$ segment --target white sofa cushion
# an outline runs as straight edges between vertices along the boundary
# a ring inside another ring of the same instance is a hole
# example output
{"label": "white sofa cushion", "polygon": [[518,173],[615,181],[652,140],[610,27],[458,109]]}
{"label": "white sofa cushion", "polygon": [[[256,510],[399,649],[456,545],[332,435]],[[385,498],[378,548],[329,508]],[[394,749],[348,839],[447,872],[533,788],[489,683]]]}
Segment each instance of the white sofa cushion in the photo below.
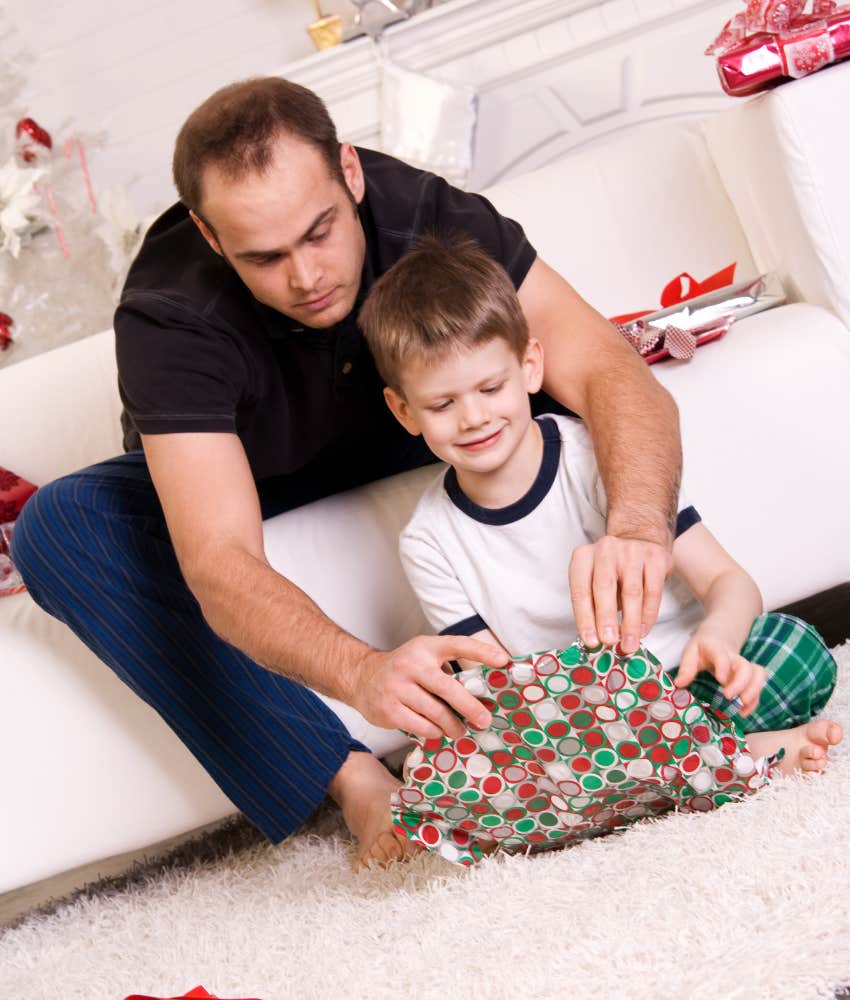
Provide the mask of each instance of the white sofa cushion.
{"label": "white sofa cushion", "polygon": [[685,468],[690,496],[709,528],[756,580],[770,609],[850,580],[850,521],[846,515],[850,484],[848,432],[850,428],[850,339],[847,328],[831,313],[807,304],[794,304],[758,314],[736,324],[723,339],[699,349],[692,363],[667,362],[652,369],[679,404]]}
{"label": "white sofa cushion", "polygon": [[705,121],[704,128],[708,145],[749,239],[759,270],[780,270],[795,298],[828,307],[850,326],[850,192],[845,171],[850,154],[850,140],[842,123],[844,110],[850,105],[850,61],[774,89]]}
{"label": "white sofa cushion", "polygon": [[664,285],[681,272],[688,272],[699,281],[732,262],[737,262],[737,277],[744,278],[757,274],[745,234],[724,189],[697,124],[679,121],[641,128],[569,155],[533,173],[506,181],[484,192],[502,213],[519,220],[542,258],[563,275],[584,298],[606,316],[657,308]]}

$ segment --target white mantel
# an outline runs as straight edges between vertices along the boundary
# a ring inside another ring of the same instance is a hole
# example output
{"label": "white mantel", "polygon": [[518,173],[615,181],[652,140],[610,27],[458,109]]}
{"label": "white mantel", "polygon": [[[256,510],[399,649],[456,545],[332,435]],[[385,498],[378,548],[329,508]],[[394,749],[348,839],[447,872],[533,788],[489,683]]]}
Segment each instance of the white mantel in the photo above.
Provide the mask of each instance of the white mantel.
{"label": "white mantel", "polygon": [[[712,60],[702,53],[730,15],[741,8],[740,0],[603,0],[458,0],[388,29],[381,40],[383,55],[404,67],[455,83],[474,86],[480,103],[469,188],[478,189],[539,166],[580,145],[602,140],[613,132],[670,117],[701,116],[720,109],[731,100],[721,92]],[[278,68],[280,73],[317,91],[326,101],[344,139],[380,149],[380,67],[376,48],[368,38],[362,38]]]}

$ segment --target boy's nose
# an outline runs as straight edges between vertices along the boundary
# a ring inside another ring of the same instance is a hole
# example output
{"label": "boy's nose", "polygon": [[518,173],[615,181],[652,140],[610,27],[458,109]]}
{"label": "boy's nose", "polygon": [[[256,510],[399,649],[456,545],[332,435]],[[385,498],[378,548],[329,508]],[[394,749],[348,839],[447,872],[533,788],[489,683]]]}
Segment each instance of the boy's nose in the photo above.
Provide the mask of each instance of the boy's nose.
{"label": "boy's nose", "polygon": [[461,416],[464,427],[469,428],[479,427],[487,423],[489,418],[485,407],[480,400],[466,402],[463,407]]}

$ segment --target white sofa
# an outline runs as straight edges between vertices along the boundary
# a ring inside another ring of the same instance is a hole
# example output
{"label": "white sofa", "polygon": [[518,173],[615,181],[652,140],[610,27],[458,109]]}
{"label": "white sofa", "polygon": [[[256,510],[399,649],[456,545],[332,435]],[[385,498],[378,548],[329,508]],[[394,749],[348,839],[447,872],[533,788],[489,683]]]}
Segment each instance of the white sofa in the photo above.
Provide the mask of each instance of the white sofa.
{"label": "white sofa", "polygon": [[[781,271],[796,302],[740,322],[723,340],[699,350],[691,364],[665,363],[652,369],[680,404],[686,471],[695,503],[710,527],[758,580],[770,608],[850,580],[850,531],[846,519],[850,440],[850,198],[843,174],[850,144],[839,135],[831,109],[850,106],[850,63],[778,89],[703,122],[681,120],[629,132],[487,192],[502,211],[520,220],[539,251],[605,315],[654,307],[667,280],[685,269],[699,280],[735,260],[741,278],[769,268]],[[0,753],[3,762],[0,893],[105,857],[139,849],[228,815],[233,807],[164,724],[63,626],[46,616],[25,594],[0,600]],[[311,594],[334,620],[369,642],[389,648],[425,627],[396,557],[396,536],[433,468],[387,480],[280,516],[265,525],[271,562]],[[0,370],[0,463],[39,484],[120,451],[119,411],[111,331]],[[382,754],[398,745],[398,735],[374,729],[344,706],[337,706],[355,735]]]}

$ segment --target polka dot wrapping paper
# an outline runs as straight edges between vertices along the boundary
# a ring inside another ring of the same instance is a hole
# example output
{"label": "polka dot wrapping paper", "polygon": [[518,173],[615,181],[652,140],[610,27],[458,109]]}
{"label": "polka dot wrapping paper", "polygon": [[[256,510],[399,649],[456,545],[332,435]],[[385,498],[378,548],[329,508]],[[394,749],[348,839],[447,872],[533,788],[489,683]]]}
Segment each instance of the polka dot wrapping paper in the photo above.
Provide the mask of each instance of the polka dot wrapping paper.
{"label": "polka dot wrapping paper", "polygon": [[769,759],[754,760],[730,719],[695,700],[685,688],[677,689],[656,658],[643,647],[630,657],[604,646],[588,649],[578,640],[568,648],[516,658],[502,670],[481,666],[456,676],[492,713],[491,726],[483,731],[469,729],[460,739],[419,740],[404,764],[405,783],[390,799],[395,830],[452,862],[468,866],[478,861],[490,847],[513,853],[550,849],[619,829],[639,819],[677,809],[684,812],[707,811],[759,789],[768,779]]}

